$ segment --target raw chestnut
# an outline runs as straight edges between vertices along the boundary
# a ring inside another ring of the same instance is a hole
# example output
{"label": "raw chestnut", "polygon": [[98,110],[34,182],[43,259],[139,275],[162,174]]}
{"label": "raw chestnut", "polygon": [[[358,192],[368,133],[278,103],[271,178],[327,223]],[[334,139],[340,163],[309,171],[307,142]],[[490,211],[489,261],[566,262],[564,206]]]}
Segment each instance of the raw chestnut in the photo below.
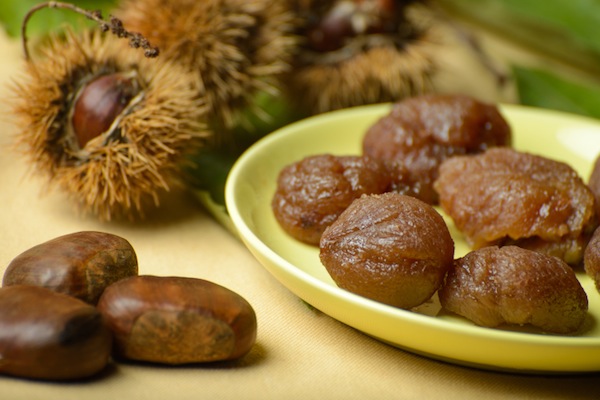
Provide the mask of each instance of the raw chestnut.
{"label": "raw chestnut", "polygon": [[134,78],[121,74],[113,74],[101,76],[93,80],[82,90],[75,103],[72,120],[73,129],[78,141],[79,147],[82,148],[91,140],[107,131],[111,126],[120,113],[122,113],[130,101],[137,93],[139,89]]}
{"label": "raw chestnut", "polygon": [[124,279],[108,287],[99,300],[98,308],[105,318],[115,337],[115,356],[127,359],[174,365],[229,360],[236,359],[246,354],[255,343],[257,327],[256,315],[250,304],[238,294],[224,287],[201,279],[178,277],[137,276]]}
{"label": "raw chestnut", "polygon": [[40,287],[20,285],[0,288],[0,373],[9,375],[46,380],[68,380],[89,377],[104,369],[110,358],[112,347],[112,334],[103,322],[102,316],[93,306],[75,298]]}
{"label": "raw chestnut", "polygon": [[134,249],[128,241],[118,236],[106,233],[89,231],[84,231],[61,236],[30,248],[13,259],[6,270],[3,279],[3,286],[22,285],[40,286],[73,296],[91,304],[96,304],[102,292],[108,285],[126,277],[138,274],[138,266],[137,259]]}
{"label": "raw chestnut", "polygon": [[396,30],[401,12],[399,2],[392,0],[355,0],[353,1],[338,1],[325,12],[317,23],[308,30],[307,35],[308,43],[312,49],[323,52],[327,52],[337,50],[343,47],[349,39],[362,35],[390,33]]}
{"label": "raw chestnut", "polygon": [[416,197],[435,206],[438,202],[438,194],[433,186],[438,176],[440,164],[447,159],[460,155],[480,153],[491,147],[511,146],[512,140],[512,130],[496,105],[482,102],[470,96],[446,94],[429,94],[407,98],[395,103],[389,113],[370,126],[363,138],[363,154],[390,164],[397,174],[393,184],[395,191]]}

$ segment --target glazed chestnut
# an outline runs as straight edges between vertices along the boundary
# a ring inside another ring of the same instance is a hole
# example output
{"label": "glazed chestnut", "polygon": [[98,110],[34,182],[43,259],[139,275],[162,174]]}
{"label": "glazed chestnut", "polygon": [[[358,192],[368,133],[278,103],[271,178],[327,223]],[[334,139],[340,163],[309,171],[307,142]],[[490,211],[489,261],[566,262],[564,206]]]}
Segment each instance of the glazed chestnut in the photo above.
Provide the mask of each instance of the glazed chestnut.
{"label": "glazed chestnut", "polygon": [[384,164],[368,157],[354,156],[343,156],[328,154],[319,154],[306,157],[284,167],[278,175],[276,189],[271,205],[275,218],[284,231],[294,238],[308,244],[318,245],[323,231],[336,220],[339,216],[352,202],[363,194],[382,193],[390,188],[392,176]]}
{"label": "glazed chestnut", "polygon": [[479,325],[492,328],[504,325],[530,325],[547,332],[563,334],[575,334],[582,326],[586,318],[588,307],[588,298],[573,269],[559,258],[514,246],[488,246],[469,253],[463,257],[456,260],[438,293],[441,305],[447,310],[467,318]]}
{"label": "glazed chestnut", "polygon": [[594,194],[595,199],[596,203],[596,209],[597,217],[600,221],[600,153],[596,160],[592,169],[592,172],[590,176],[588,185]]}
{"label": "glazed chestnut", "polygon": [[103,322],[101,314],[92,306],[78,299],[40,287],[20,285],[0,288],[0,373],[9,375],[46,380],[69,380],[89,377],[104,369],[110,358],[112,347],[112,334]]}
{"label": "glazed chestnut", "polygon": [[585,250],[584,255],[584,268],[587,274],[587,275],[591,277],[595,284],[596,289],[600,292],[600,227],[595,230],[595,231]]}
{"label": "glazed chestnut", "polygon": [[393,183],[394,191],[416,197],[432,205],[437,205],[439,200],[438,194],[433,186],[439,174],[440,165],[446,160],[459,155],[478,154],[492,147],[509,147],[512,142],[512,132],[510,126],[496,105],[486,103],[465,95],[439,94],[427,94],[408,98],[395,103],[389,113],[381,118],[368,129],[363,138],[363,154],[389,164],[396,176]]}
{"label": "glazed chestnut", "polygon": [[454,253],[454,242],[442,217],[432,206],[413,197],[390,192],[379,195],[364,195],[353,202],[323,234],[320,243],[320,260],[333,280],[339,287],[359,295],[396,307],[408,309],[418,306],[429,300],[442,284],[444,277],[452,265]]}
{"label": "glazed chestnut", "polygon": [[138,265],[135,251],[128,241],[118,236],[106,233],[89,231],[83,231],[62,236],[30,248],[13,259],[6,270],[3,279],[3,286],[22,285],[42,286],[52,290],[73,296],[91,304],[96,304],[103,290],[109,285],[123,278],[138,274]]}
{"label": "glazed chestnut", "polygon": [[598,223],[594,207],[595,201],[593,193],[570,165],[553,159],[505,147],[496,147],[479,154],[455,156],[444,161],[439,168],[439,176],[433,185],[439,195],[441,208],[448,214],[473,250],[492,245],[502,246],[513,245],[557,257],[574,266],[581,264],[585,247]]}
{"label": "glazed chestnut", "polygon": [[246,354],[255,343],[257,327],[256,315],[250,304],[238,294],[218,284],[195,278],[144,276],[135,276],[120,281],[108,287],[99,300],[98,309],[104,316],[115,337],[115,356],[127,359],[174,365],[229,360],[236,359]]}

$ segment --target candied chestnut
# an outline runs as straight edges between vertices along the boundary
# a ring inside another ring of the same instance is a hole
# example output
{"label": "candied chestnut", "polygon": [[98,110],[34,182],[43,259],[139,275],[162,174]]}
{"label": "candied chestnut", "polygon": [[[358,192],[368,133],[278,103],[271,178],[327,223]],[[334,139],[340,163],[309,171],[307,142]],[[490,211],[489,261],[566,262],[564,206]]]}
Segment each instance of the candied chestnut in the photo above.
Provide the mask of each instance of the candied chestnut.
{"label": "candied chestnut", "polygon": [[431,94],[407,99],[395,104],[390,112],[369,128],[363,140],[363,151],[365,155],[388,162],[395,171],[394,190],[404,194],[411,195],[431,204],[437,204],[438,197],[433,187],[433,183],[437,177],[439,164],[451,156],[479,153],[492,146],[510,146],[512,136],[510,127],[496,106],[484,103],[468,96]]}
{"label": "candied chestnut", "polygon": [[443,285],[438,292],[441,305],[446,309],[467,318],[481,326],[490,327],[498,327],[504,324],[532,325],[545,331],[564,334],[576,332],[582,325],[586,317],[588,306],[587,296],[572,268],[558,258],[514,246],[497,247],[489,246],[469,253],[465,256],[456,260]]}
{"label": "candied chestnut", "polygon": [[594,194],[596,202],[596,211],[599,220],[600,218],[600,155],[599,155],[594,165],[591,175],[589,179],[589,186]]}
{"label": "candied chestnut", "polygon": [[324,233],[320,243],[320,259],[334,281],[339,287],[371,299],[394,306],[407,309],[420,305],[429,299],[441,285],[447,270],[452,266],[454,251],[454,242],[442,217],[433,207],[413,197],[390,192],[379,195],[365,195],[354,201]]}
{"label": "candied chestnut", "polygon": [[453,220],[458,229],[464,234],[468,243],[475,249],[490,245],[505,245],[512,244],[558,257],[572,265],[582,262],[583,251],[596,225],[593,194],[574,170],[567,164],[539,156],[506,148],[492,148],[482,154],[449,158],[441,165],[439,177],[434,186],[439,194],[441,207]]}
{"label": "candied chestnut", "polygon": [[600,228],[597,228],[587,246],[584,253],[584,267],[586,272],[593,280],[598,291],[600,292]]}
{"label": "candied chestnut", "polygon": [[357,198],[364,194],[383,193],[389,189],[391,178],[389,172],[382,163],[367,157],[353,156],[336,156],[328,154],[322,154],[307,157],[283,168],[278,177],[276,191],[272,200],[272,208],[275,216],[281,227],[293,237],[308,244],[317,245],[324,230]]}

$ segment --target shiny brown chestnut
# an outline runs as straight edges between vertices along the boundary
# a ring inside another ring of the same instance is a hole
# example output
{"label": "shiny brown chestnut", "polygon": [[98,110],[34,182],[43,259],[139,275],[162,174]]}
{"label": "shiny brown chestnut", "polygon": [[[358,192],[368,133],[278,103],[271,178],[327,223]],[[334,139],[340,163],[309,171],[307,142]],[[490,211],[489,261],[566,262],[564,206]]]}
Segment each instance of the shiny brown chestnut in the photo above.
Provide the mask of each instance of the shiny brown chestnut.
{"label": "shiny brown chestnut", "polygon": [[108,233],[89,231],[82,231],[58,237],[28,249],[11,261],[4,274],[2,286],[25,285],[40,286],[73,296],[91,304],[96,304],[101,294],[107,286],[121,279],[138,274],[138,266],[136,253],[130,243],[124,238]]}
{"label": "shiny brown chestnut", "polygon": [[400,3],[394,0],[337,0],[307,32],[308,43],[313,50],[324,52],[337,50],[344,46],[347,40],[354,37],[367,34],[378,34],[392,31],[397,25],[394,20],[400,13]]}
{"label": "shiny brown chestnut", "polygon": [[249,352],[256,340],[257,324],[255,312],[249,303],[237,293],[214,283],[196,278],[145,276],[129,277],[109,286],[102,295],[97,306],[114,334],[115,342],[114,350],[116,356],[126,359],[173,365],[230,360],[239,358]]}
{"label": "shiny brown chestnut", "polygon": [[40,287],[20,285],[0,288],[0,373],[15,376],[46,380],[71,380],[89,377],[104,369],[110,358],[112,347],[112,334],[104,323],[101,314],[92,306],[78,299]]}
{"label": "shiny brown chestnut", "polygon": [[139,85],[134,77],[119,73],[98,76],[87,84],[80,92],[74,104],[72,119],[72,126],[80,148],[84,147],[87,142],[109,130],[113,123],[140,90]]}

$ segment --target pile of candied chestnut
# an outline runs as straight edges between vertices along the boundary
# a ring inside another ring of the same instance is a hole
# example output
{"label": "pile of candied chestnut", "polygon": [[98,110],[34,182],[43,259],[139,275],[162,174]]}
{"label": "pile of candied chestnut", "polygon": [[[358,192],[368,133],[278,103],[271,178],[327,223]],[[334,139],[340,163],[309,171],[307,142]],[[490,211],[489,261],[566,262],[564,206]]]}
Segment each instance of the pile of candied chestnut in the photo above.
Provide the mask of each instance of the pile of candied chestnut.
{"label": "pile of candied chestnut", "polygon": [[[321,262],[339,287],[379,302],[409,310],[428,301],[437,293],[442,308],[486,327],[528,325],[541,332],[576,335],[582,331],[588,308],[588,298],[574,270],[582,267],[600,288],[600,156],[587,183],[569,165],[543,156],[516,150],[512,145],[512,130],[496,106],[461,95],[425,95],[404,100],[393,105],[391,111],[369,127],[363,138],[361,155],[336,156],[329,154],[313,155],[286,166],[280,173],[272,203],[273,214],[283,229],[296,239],[319,247]],[[453,239],[446,222],[436,207],[446,213],[472,250],[467,254],[455,259]]]}
{"label": "pile of candied chestnut", "polygon": [[247,354],[256,340],[257,322],[254,310],[244,298],[227,288],[205,280],[194,278],[139,275],[137,256],[131,244],[123,238],[109,233],[85,231],[61,236],[33,247],[17,256],[7,267],[0,290],[0,373],[29,378],[51,380],[68,380],[90,377],[105,369],[111,359],[146,362],[172,365],[232,360]]}

